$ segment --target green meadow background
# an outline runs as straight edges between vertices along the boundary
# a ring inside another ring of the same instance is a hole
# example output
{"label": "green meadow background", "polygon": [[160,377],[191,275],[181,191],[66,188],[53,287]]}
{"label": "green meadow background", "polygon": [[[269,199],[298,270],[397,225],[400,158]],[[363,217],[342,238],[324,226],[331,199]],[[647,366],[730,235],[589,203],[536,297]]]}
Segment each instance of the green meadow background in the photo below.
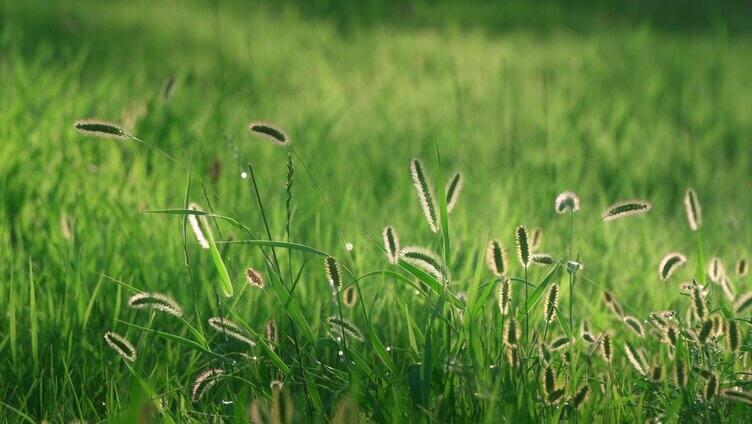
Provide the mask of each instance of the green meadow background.
{"label": "green meadow background", "polygon": [[[729,268],[752,251],[752,8],[748,2],[671,1],[409,2],[290,1],[271,2],[189,1],[3,1],[0,10],[0,395],[0,422],[124,421],[143,387],[101,338],[108,329],[129,336],[140,353],[133,372],[149,382],[180,422],[207,422],[236,415],[252,397],[267,397],[275,371],[263,358],[238,380],[222,384],[198,405],[189,401],[190,383],[213,359],[178,343],[135,328],[128,323],[190,337],[184,325],[169,317],[127,309],[129,287],[172,294],[184,307],[187,319],[210,335],[205,318],[217,314],[217,270],[189,232],[184,243],[182,217],[144,213],[148,209],[184,207],[188,177],[185,171],[133,142],[95,139],[74,132],[72,121],[89,116],[117,122],[192,168],[188,197],[209,208],[198,178],[204,179],[214,209],[263,233],[262,218],[248,180],[239,176],[252,163],[274,238],[284,239],[287,150],[248,135],[249,121],[270,120],[286,130],[308,170],[296,162],[290,239],[345,259],[344,241],[355,246],[347,262],[358,274],[389,267],[380,248],[381,228],[393,224],[405,245],[440,246],[421,214],[410,179],[409,159],[422,158],[437,189],[455,169],[465,174],[465,189],[450,219],[453,284],[459,292],[491,276],[482,264],[486,240],[496,236],[511,249],[516,224],[543,228],[543,252],[564,253],[570,222],[553,213],[553,199],[559,191],[574,190],[582,197],[582,210],[575,217],[575,250],[590,281],[576,286],[577,313],[606,329],[609,318],[599,301],[600,289],[608,289],[640,317],[653,310],[686,307],[675,286],[692,276],[698,262],[681,201],[686,187],[695,187],[704,208],[703,245],[705,256],[720,256]],[[388,375],[368,347],[360,350],[375,366],[376,377],[333,378],[314,359],[338,368],[337,351],[323,346],[324,358],[309,358],[327,414],[346,396],[377,423],[413,419],[495,422],[511,413],[504,403],[479,400],[472,394],[501,390],[483,372],[456,380],[455,396],[439,400],[447,378],[437,355],[431,404],[425,413],[413,412],[408,377],[410,366],[426,359],[410,348],[409,315],[421,328],[430,312],[413,291],[381,276],[361,283],[361,298],[381,342],[390,348],[399,373]],[[243,269],[264,266],[258,249],[227,244],[221,247],[238,294],[230,303],[239,319],[258,332],[272,316],[278,321],[282,340],[290,347],[291,324],[272,295],[244,286]],[[291,270],[303,267],[295,297],[317,337],[326,338],[328,286],[320,258],[293,253]],[[643,398],[632,405],[623,398],[594,402],[586,413],[597,420],[645,421]],[[598,225],[602,209],[617,200],[649,199],[655,207],[647,217]],[[687,253],[691,262],[671,282],[660,282],[655,271],[662,256],[673,249]],[[473,341],[500,346],[501,328],[487,320],[474,323]],[[300,382],[289,382],[297,415],[324,422],[323,415],[306,415]],[[234,227],[220,226],[222,240],[248,238]],[[168,101],[160,93],[171,76],[177,83]],[[362,317],[351,310],[351,319],[363,327]],[[216,341],[218,352],[235,348]]]}

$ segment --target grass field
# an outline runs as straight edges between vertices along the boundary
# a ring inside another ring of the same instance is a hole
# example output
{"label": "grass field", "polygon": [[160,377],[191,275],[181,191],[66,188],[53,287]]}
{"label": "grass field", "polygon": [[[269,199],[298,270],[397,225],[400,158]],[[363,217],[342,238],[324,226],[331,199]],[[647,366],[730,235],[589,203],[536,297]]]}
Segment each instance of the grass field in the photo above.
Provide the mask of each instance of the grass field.
{"label": "grass field", "polygon": [[[216,1],[52,2],[0,1],[0,405],[1,422],[247,422],[260,414],[263,422],[740,422],[752,411],[750,309],[740,304],[751,282],[736,272],[736,262],[752,254],[752,89],[752,7],[741,3],[589,2],[415,3],[283,2],[268,4]],[[422,260],[387,261],[381,233],[390,224],[404,246],[422,246],[437,253],[447,284]],[[515,247],[516,226],[543,230],[539,251],[553,255],[554,265],[521,267]],[[419,157],[436,196],[437,233],[432,232],[418,202],[409,164]],[[75,120],[92,117],[114,122],[145,143],[88,136],[74,130]],[[167,293],[183,307],[180,319],[158,309],[129,307],[129,298],[139,292]],[[642,216],[603,222],[600,215],[611,204],[632,198],[650,201],[653,209]],[[270,121],[286,131],[292,144],[279,147],[248,132],[249,122]],[[197,216],[198,226],[213,233],[212,249],[202,250],[187,220],[189,201],[214,214]],[[496,277],[486,264],[486,248],[496,238],[508,251],[509,268]],[[704,215],[698,232],[690,230],[684,205],[685,189],[696,191]],[[688,262],[664,282],[658,276],[659,261],[671,251],[683,252]],[[554,198],[567,189],[579,194],[582,209],[571,214],[555,214]],[[443,187],[456,170],[463,174],[464,189],[449,215]],[[135,345],[136,361],[125,360],[104,341],[109,330]],[[710,288],[708,295],[680,295],[679,284],[694,279]],[[503,315],[495,297],[506,280],[513,294],[509,312]],[[724,263],[728,284],[708,282],[714,256]],[[329,325],[332,315],[353,323],[363,340]],[[339,290],[333,298],[324,265],[340,267]],[[562,349],[548,353],[537,347],[565,336],[574,340]],[[650,312],[671,310],[676,317],[665,325],[648,320]],[[549,292],[560,288],[555,317],[546,323]],[[263,290],[245,282],[249,266],[264,275]],[[221,332],[212,317],[232,319],[241,329]],[[504,336],[512,321],[522,329],[518,343]],[[633,315],[644,330],[641,338],[622,317]],[[630,364],[625,343],[645,353]],[[264,335],[269,320],[275,321],[279,340]],[[589,321],[593,344],[581,337],[582,321]],[[686,366],[687,384],[677,384],[676,367]],[[206,369],[222,370],[205,381],[193,384]],[[571,259],[585,266],[572,274],[563,265]],[[574,399],[583,386],[591,389],[584,403]],[[610,338],[612,355],[602,354]]]}

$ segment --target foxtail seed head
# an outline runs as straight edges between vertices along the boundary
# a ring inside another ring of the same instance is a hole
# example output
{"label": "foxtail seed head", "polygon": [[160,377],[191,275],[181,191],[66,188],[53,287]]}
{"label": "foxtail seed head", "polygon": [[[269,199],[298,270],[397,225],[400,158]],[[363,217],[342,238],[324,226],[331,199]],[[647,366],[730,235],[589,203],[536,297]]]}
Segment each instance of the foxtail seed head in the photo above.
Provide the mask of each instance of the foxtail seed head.
{"label": "foxtail seed head", "polygon": [[364,339],[363,335],[359,329],[352,323],[344,318],[340,318],[336,316],[331,316],[327,321],[330,327],[330,331],[334,334],[339,337],[347,336],[355,339],[359,341],[363,341]]}
{"label": "foxtail seed head", "polygon": [[506,277],[502,277],[501,282],[498,289],[497,299],[499,308],[502,315],[506,316],[509,312],[512,299],[512,287],[510,279]]}
{"label": "foxtail seed head", "polygon": [[208,321],[209,326],[216,331],[222,333],[250,346],[254,346],[257,344],[252,340],[252,336],[244,329],[234,322],[222,317],[210,317]]}
{"label": "foxtail seed head", "polygon": [[172,298],[164,294],[158,293],[152,293],[142,292],[134,295],[129,298],[128,303],[129,307],[133,309],[155,309],[167,313],[176,317],[181,317],[183,313],[182,309],[178,303]]}
{"label": "foxtail seed head", "polygon": [[124,337],[112,331],[107,331],[104,335],[105,342],[125,360],[132,363],[136,360],[137,354],[135,347]]}
{"label": "foxtail seed head", "polygon": [[721,279],[725,276],[725,270],[722,262],[719,257],[715,257],[710,260],[708,267],[708,275],[711,281],[715,283],[719,283]]}
{"label": "foxtail seed head", "polygon": [[411,174],[418,198],[425,217],[432,232],[438,233],[439,227],[439,222],[435,198],[429,181],[422,164],[419,159],[414,159],[410,161],[410,168]]}
{"label": "foxtail seed head", "polygon": [[541,228],[537,227],[532,230],[530,237],[530,246],[531,252],[537,251],[540,247],[542,243],[543,233]]}
{"label": "foxtail seed head", "polygon": [[571,404],[575,410],[579,410],[584,403],[588,400],[591,391],[589,385],[585,384],[579,387],[575,393],[570,399]]}
{"label": "foxtail seed head", "polygon": [[331,256],[326,257],[324,262],[327,279],[333,292],[336,292],[342,284],[342,276],[340,266],[336,259]]}
{"label": "foxtail seed head", "polygon": [[606,306],[614,315],[620,318],[624,315],[621,307],[613,296],[609,292],[603,291],[603,299]]}
{"label": "foxtail seed head", "polygon": [[249,285],[262,289],[265,287],[265,283],[263,275],[257,270],[253,268],[249,267],[245,270],[246,279]]}
{"label": "foxtail seed head", "polygon": [[696,232],[700,227],[702,223],[702,212],[700,203],[695,192],[692,188],[688,188],[685,193],[684,202],[688,223],[691,230]]}
{"label": "foxtail seed head", "polygon": [[519,339],[519,326],[514,318],[510,318],[510,319],[506,321],[504,328],[503,339],[504,343],[509,346],[517,346]]}
{"label": "foxtail seed head", "polygon": [[639,373],[646,376],[645,365],[641,361],[639,356],[636,350],[631,344],[627,342],[624,346],[625,353],[628,360],[634,369]]}
{"label": "foxtail seed head", "polygon": [[393,264],[397,263],[401,254],[400,251],[400,243],[398,235],[392,226],[386,226],[383,230],[383,234],[382,232],[384,246],[387,256],[389,263]]}
{"label": "foxtail seed head", "polygon": [[111,122],[94,119],[82,119],[75,121],[74,126],[77,131],[83,134],[104,138],[126,139],[129,135],[120,125]]}
{"label": "foxtail seed head", "polygon": [[248,126],[248,130],[253,134],[259,137],[281,146],[286,146],[290,144],[290,140],[285,132],[271,123],[257,121],[255,122],[251,122]]}
{"label": "foxtail seed head", "polygon": [[461,172],[456,172],[447,182],[445,189],[447,205],[447,213],[451,214],[458,201],[463,188],[463,180]]}
{"label": "foxtail seed head", "polygon": [[693,280],[694,286],[693,284],[691,295],[691,301],[692,311],[695,318],[699,321],[704,321],[707,316],[707,306],[704,294],[703,288],[700,286]]}
{"label": "foxtail seed head", "polygon": [[545,313],[545,319],[547,323],[552,324],[556,316],[557,311],[559,304],[559,287],[556,283],[552,283],[549,288],[546,296]]}
{"label": "foxtail seed head", "polygon": [[739,350],[741,343],[741,337],[742,337],[739,325],[736,320],[730,319],[732,320],[728,320],[726,324],[727,346],[730,352],[736,352]]}
{"label": "foxtail seed head", "polygon": [[447,280],[448,278],[447,272],[442,259],[435,253],[427,249],[419,247],[410,246],[402,249],[401,254],[401,258],[412,265],[421,269],[434,277],[438,280],[443,282]]}
{"label": "foxtail seed head", "polygon": [[704,395],[705,400],[710,400],[715,397],[718,393],[719,387],[719,383],[717,375],[712,372],[708,378],[707,378],[703,392],[703,397]]}
{"label": "foxtail seed head", "polygon": [[602,221],[611,221],[632,216],[640,215],[648,213],[653,207],[651,203],[643,200],[629,200],[616,203],[607,208],[602,215]]}
{"label": "foxtail seed head", "polygon": [[639,319],[632,316],[624,316],[623,319],[624,323],[636,334],[640,337],[644,337],[644,329],[642,324]]}
{"label": "foxtail seed head", "polygon": [[566,336],[562,336],[553,340],[549,345],[548,347],[550,351],[556,351],[564,348],[570,345],[574,340]]}
{"label": "foxtail seed head", "polygon": [[734,387],[721,390],[721,396],[732,401],[739,402],[749,405],[752,405],[752,393],[744,390],[738,387]]}
{"label": "foxtail seed head", "polygon": [[526,229],[523,225],[518,225],[515,231],[515,238],[517,251],[517,255],[519,263],[525,268],[529,267],[530,263],[530,246],[528,236]]}
{"label": "foxtail seed head", "polygon": [[275,319],[269,319],[265,324],[265,335],[267,340],[274,344],[279,344],[279,337],[278,330]]}
{"label": "foxtail seed head", "polygon": [[737,277],[745,277],[748,273],[748,268],[749,268],[747,260],[745,258],[741,258],[736,264],[735,269]]}
{"label": "foxtail seed head", "polygon": [[223,369],[207,369],[197,376],[196,380],[195,380],[191,390],[191,401],[195,403],[202,399],[205,395],[219,380],[225,373]]}
{"label": "foxtail seed head", "polygon": [[686,365],[683,361],[679,359],[676,363],[675,368],[675,381],[677,385],[681,388],[686,387],[688,380],[688,371]]}
{"label": "foxtail seed head", "polygon": [[566,191],[561,193],[556,197],[555,202],[555,212],[561,214],[571,213],[579,211],[580,207],[580,200],[579,196],[575,193],[570,191]]}
{"label": "foxtail seed head", "polygon": [[661,261],[659,265],[658,270],[659,278],[664,281],[668,280],[675,271],[682,266],[686,264],[687,261],[686,256],[679,252],[672,252],[665,255]]}
{"label": "foxtail seed head", "polygon": [[504,276],[508,271],[508,259],[506,250],[498,239],[494,239],[489,242],[486,252],[486,261],[488,266],[492,273],[498,277]]}
{"label": "foxtail seed head", "polygon": [[608,363],[611,363],[613,356],[613,347],[611,337],[608,333],[604,333],[601,338],[601,341],[599,345],[599,351],[604,360]]}
{"label": "foxtail seed head", "polygon": [[530,258],[532,264],[540,266],[547,266],[552,265],[556,263],[556,261],[553,256],[545,253],[533,253]]}
{"label": "foxtail seed head", "polygon": [[354,285],[350,285],[344,290],[343,295],[343,304],[348,308],[354,307],[357,302],[358,297],[358,293]]}

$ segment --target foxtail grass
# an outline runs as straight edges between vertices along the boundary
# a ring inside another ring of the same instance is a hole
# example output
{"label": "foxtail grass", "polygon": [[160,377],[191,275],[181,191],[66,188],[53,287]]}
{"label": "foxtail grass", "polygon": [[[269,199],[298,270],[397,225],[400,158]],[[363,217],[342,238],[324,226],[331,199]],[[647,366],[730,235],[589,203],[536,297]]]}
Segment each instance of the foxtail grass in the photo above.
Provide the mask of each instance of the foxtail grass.
{"label": "foxtail grass", "polygon": [[687,263],[687,259],[686,256],[679,252],[672,252],[665,255],[662,259],[658,267],[658,274],[660,279],[664,281],[668,280],[679,268]]}
{"label": "foxtail grass", "polygon": [[447,182],[445,189],[447,206],[447,213],[452,213],[458,201],[463,188],[463,178],[461,172],[456,172]]}
{"label": "foxtail grass", "polygon": [[648,213],[653,207],[651,203],[643,200],[629,200],[616,203],[610,206],[602,213],[602,221],[612,221],[632,216],[642,215]]}
{"label": "foxtail grass", "polygon": [[566,191],[559,194],[556,198],[554,204],[556,213],[563,214],[572,213],[576,212],[580,210],[580,200],[579,196],[575,193],[571,191]]}
{"label": "foxtail grass", "polygon": [[191,389],[191,399],[193,403],[196,403],[204,397],[208,391],[218,383],[219,379],[223,377],[225,373],[224,369],[215,368],[205,370],[196,377]]}
{"label": "foxtail grass", "polygon": [[253,134],[259,137],[281,146],[286,146],[290,144],[290,139],[284,131],[271,123],[257,121],[255,122],[251,122],[248,126],[248,130]]}
{"label": "foxtail grass", "polygon": [[684,202],[687,219],[690,229],[695,232],[702,226],[702,209],[698,199],[696,193],[692,188],[688,188],[685,193]]}
{"label": "foxtail grass", "polygon": [[500,277],[507,275],[509,266],[507,253],[504,247],[498,239],[494,239],[490,241],[486,250],[486,262],[488,267],[495,276]]}
{"label": "foxtail grass", "polygon": [[127,340],[124,336],[108,330],[104,335],[104,339],[108,346],[109,346],[120,356],[125,360],[129,362],[135,362],[138,353],[132,343]]}
{"label": "foxtail grass", "polygon": [[260,289],[264,289],[265,285],[265,281],[262,273],[252,267],[248,267],[245,272],[247,283],[252,286]]}
{"label": "foxtail grass", "polygon": [[250,346],[254,346],[257,344],[252,340],[252,336],[245,330],[236,323],[225,318],[219,317],[212,317],[208,319],[208,323],[211,328],[218,332],[226,335],[232,338]]}
{"label": "foxtail grass", "polygon": [[437,212],[436,199],[430,183],[423,167],[422,162],[418,159],[413,159],[410,163],[410,169],[416,192],[426,220],[432,232],[438,233],[439,229],[439,220]]}
{"label": "foxtail grass", "polygon": [[384,247],[389,263],[393,264],[397,263],[401,255],[400,247],[400,243],[398,235],[392,226],[386,226],[383,230],[382,234]]}
{"label": "foxtail grass", "polygon": [[74,126],[76,130],[83,134],[102,138],[125,139],[129,137],[129,134],[119,125],[111,122],[95,119],[88,118],[86,119],[82,119],[75,121]]}
{"label": "foxtail grass", "polygon": [[167,295],[159,293],[154,293],[142,292],[133,295],[129,298],[128,303],[129,307],[133,309],[153,309],[161,311],[179,318],[183,316],[183,311],[180,305],[171,297]]}

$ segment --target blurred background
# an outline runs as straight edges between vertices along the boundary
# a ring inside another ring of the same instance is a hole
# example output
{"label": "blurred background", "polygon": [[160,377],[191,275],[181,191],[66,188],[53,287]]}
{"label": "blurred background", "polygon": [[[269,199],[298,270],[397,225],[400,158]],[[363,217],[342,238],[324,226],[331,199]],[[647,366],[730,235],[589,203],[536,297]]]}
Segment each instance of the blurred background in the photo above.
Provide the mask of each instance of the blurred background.
{"label": "blurred background", "polygon": [[[157,155],[134,144],[82,137],[72,129],[73,120],[91,116],[116,122],[187,164],[222,197],[214,206],[258,228],[260,218],[242,173],[248,161],[255,165],[276,236],[283,232],[286,151],[249,136],[246,124],[264,119],[285,128],[309,169],[296,168],[295,217],[291,238],[342,255],[334,223],[355,246],[354,259],[362,268],[384,264],[376,244],[385,223],[395,225],[406,244],[434,244],[417,205],[407,169],[410,158],[422,157],[438,189],[452,170],[464,172],[466,189],[451,222],[459,269],[473,269],[487,236],[500,236],[510,246],[516,223],[544,228],[544,250],[559,253],[568,227],[553,214],[553,199],[560,190],[575,190],[584,201],[578,224],[585,240],[577,247],[592,277],[635,305],[647,308],[660,304],[643,289],[647,283],[661,291],[654,269],[665,251],[693,247],[681,204],[685,188],[695,187],[704,206],[708,255],[727,255],[729,264],[751,249],[749,212],[752,208],[752,6],[749,1],[436,1],[106,1],[3,1],[0,10],[0,159],[0,279],[21,282],[33,273],[50,308],[40,323],[50,348],[66,349],[72,362],[94,348],[71,349],[71,337],[92,333],[92,337],[114,319],[111,305],[99,301],[115,294],[114,284],[102,284],[101,272],[150,290],[178,290],[184,280],[182,229],[176,218],[143,214],[143,209],[181,207],[186,195],[186,174]],[[610,202],[641,197],[656,203],[649,219],[588,230]],[[0,361],[2,369],[13,369],[20,387],[32,387],[20,349]],[[231,267],[239,280],[250,257],[238,252]],[[0,325],[0,352],[5,353],[8,329]],[[71,304],[75,320],[52,304]],[[201,200],[201,189],[193,184],[188,196]],[[0,289],[0,304],[9,304],[11,293]],[[82,387],[100,380],[75,377]]]}

